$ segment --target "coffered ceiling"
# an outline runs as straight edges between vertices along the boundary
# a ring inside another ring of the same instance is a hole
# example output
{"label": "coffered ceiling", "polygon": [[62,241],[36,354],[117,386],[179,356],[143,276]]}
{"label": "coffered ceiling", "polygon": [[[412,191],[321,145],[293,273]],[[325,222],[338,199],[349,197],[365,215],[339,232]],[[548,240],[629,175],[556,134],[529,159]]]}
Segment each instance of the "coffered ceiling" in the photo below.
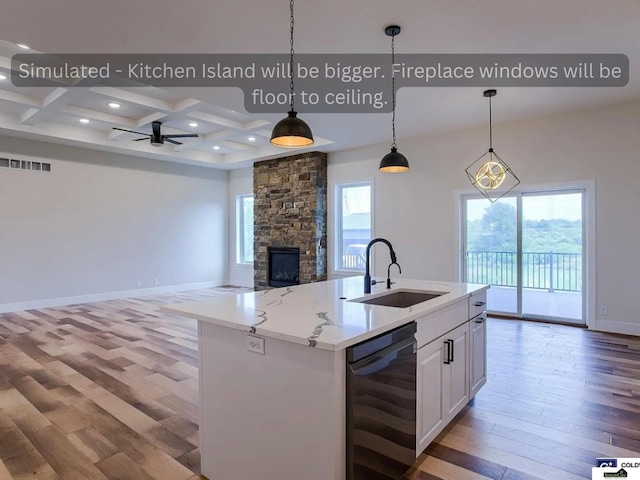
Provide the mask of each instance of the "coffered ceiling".
{"label": "coffered ceiling", "polygon": [[[76,87],[59,86],[45,87],[15,87],[11,81],[11,55],[23,52],[18,46],[5,41],[0,41],[0,74],[7,78],[0,80],[0,130],[9,135],[31,138],[171,161],[222,168],[232,168],[258,159],[282,155],[282,149],[272,146],[269,141],[272,121],[253,115],[230,109],[196,98],[179,88],[162,89],[148,86],[117,88],[108,86]],[[150,134],[152,121],[162,121],[162,134],[197,133],[198,139],[181,139],[182,145],[165,144],[161,147],[154,147],[147,141],[135,141],[142,136],[112,129],[116,127]],[[316,140],[315,149],[332,142],[320,137]]]}
{"label": "coffered ceiling", "polygon": [[[378,0],[296,0],[296,51],[302,53],[388,53],[389,43],[382,30],[388,23],[399,23],[403,30],[395,42],[398,53],[624,53],[630,58],[630,84],[617,88],[502,88],[496,101],[495,125],[521,118],[640,100],[640,3],[636,0],[456,0],[404,0],[397,2]],[[2,134],[178,162],[228,169],[248,165],[253,161],[292,153],[269,145],[271,127],[286,114],[247,114],[240,88],[116,88],[97,85],[85,88],[47,87],[14,87],[9,79],[0,81],[0,130]],[[0,73],[9,76],[10,60],[15,53],[25,53],[15,43],[26,43],[35,51],[50,53],[287,53],[288,47],[289,2],[281,0],[188,1],[162,0],[111,0],[105,3],[82,0],[4,0],[0,20]],[[486,121],[486,107],[481,88],[424,88],[401,89],[398,94],[397,124],[399,139],[482,124]],[[313,149],[333,151],[390,141],[390,114],[305,114],[317,138]],[[149,133],[154,120],[163,121],[163,133],[199,133],[199,139],[186,139],[181,146],[152,147],[148,142],[134,142],[136,135],[113,131],[112,126]],[[120,103],[118,110],[108,107],[110,101]]]}

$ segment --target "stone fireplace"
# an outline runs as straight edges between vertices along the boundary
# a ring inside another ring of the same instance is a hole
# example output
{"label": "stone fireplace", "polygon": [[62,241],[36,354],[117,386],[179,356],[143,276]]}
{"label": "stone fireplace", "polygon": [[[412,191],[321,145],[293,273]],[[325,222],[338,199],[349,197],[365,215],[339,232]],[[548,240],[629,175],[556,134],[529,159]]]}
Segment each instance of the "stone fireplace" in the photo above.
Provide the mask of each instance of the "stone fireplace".
{"label": "stone fireplace", "polygon": [[[326,249],[327,241],[327,214],[326,210],[327,192],[327,157],[325,153],[313,152],[260,162],[254,164],[254,289],[259,290],[273,287],[327,280],[327,257]],[[298,249],[298,278],[295,284],[290,277],[295,276],[291,270],[295,263],[295,249]],[[275,259],[285,262],[278,271],[270,271],[270,266],[275,254]],[[289,251],[288,256],[277,258],[284,251]],[[273,279],[278,276],[287,278]]]}

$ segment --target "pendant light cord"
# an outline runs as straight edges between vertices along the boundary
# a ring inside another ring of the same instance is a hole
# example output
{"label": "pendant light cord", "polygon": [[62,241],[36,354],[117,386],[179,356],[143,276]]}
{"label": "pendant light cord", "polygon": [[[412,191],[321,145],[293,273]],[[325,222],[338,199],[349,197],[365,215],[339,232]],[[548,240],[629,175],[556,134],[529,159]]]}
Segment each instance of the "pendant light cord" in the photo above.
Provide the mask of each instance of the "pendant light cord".
{"label": "pendant light cord", "polygon": [[290,0],[290,110],[294,111],[294,51],[294,0]]}
{"label": "pendant light cord", "polygon": [[393,139],[392,144],[392,148],[396,148],[396,134],[395,123],[396,103],[395,80],[394,66],[395,64],[395,47],[394,42],[395,38],[395,34],[391,36],[392,64],[392,126],[392,133]]}
{"label": "pendant light cord", "polygon": [[492,145],[492,97],[489,97],[489,106],[490,126],[490,151],[492,151],[493,150]]}

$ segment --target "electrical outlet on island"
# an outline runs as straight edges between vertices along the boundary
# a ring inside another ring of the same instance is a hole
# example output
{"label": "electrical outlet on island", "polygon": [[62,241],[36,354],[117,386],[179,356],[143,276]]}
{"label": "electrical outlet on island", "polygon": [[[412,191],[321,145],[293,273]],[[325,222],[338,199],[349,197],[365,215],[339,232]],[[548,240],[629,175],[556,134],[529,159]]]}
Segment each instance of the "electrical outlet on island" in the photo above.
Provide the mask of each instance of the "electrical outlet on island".
{"label": "electrical outlet on island", "polygon": [[264,338],[251,335],[247,335],[246,339],[246,343],[247,349],[250,352],[263,355],[265,354],[265,340]]}

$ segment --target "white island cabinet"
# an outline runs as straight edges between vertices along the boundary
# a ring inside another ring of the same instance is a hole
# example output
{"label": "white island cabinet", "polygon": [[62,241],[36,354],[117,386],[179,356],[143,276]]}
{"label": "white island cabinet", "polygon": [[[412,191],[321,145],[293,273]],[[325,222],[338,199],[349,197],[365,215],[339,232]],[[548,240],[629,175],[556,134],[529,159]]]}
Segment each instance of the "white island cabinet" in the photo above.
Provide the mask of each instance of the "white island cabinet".
{"label": "white island cabinet", "polygon": [[486,382],[486,313],[482,307],[479,314],[477,304],[486,305],[486,289],[474,293],[467,301],[462,301],[417,320],[417,338],[418,342],[417,359],[417,437],[416,457],[420,454],[461,410]]}
{"label": "white island cabinet", "polygon": [[[371,294],[363,295],[362,276],[342,279],[172,305],[164,307],[165,311],[199,320],[200,446],[203,475],[213,480],[238,478],[328,480],[346,480],[346,348],[414,321],[417,325],[416,455],[420,452],[464,406],[486,379],[483,339],[487,337],[483,323],[476,323],[483,315],[483,309],[470,321],[469,314],[475,313],[469,299],[483,298],[487,286],[481,285],[399,279],[390,291],[376,285]],[[434,299],[405,308],[365,304],[357,302],[402,289],[444,293]]]}

